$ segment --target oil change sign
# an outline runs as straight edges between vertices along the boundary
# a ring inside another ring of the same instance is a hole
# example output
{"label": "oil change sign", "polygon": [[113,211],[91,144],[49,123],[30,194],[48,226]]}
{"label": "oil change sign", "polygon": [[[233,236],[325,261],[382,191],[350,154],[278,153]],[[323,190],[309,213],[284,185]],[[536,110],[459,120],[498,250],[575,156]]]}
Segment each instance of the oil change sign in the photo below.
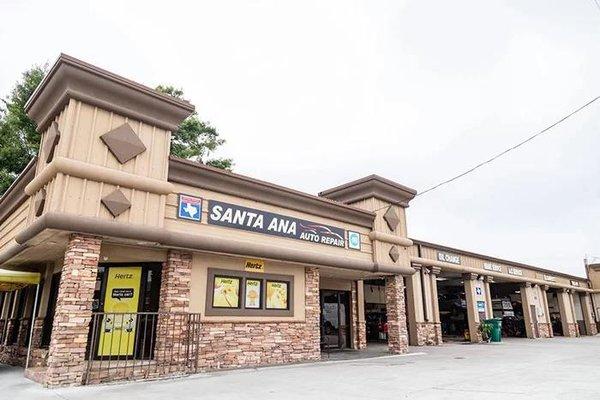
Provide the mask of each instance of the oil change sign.
{"label": "oil change sign", "polygon": [[345,229],[325,225],[287,216],[212,200],[209,203],[209,213],[208,224],[215,225],[270,235],[296,239],[331,246],[345,248]]}
{"label": "oil change sign", "polygon": [[110,267],[107,272],[107,277],[104,307],[104,315],[101,326],[98,350],[98,356],[129,356],[133,354],[135,340],[136,314],[138,307],[141,277],[141,267]]}

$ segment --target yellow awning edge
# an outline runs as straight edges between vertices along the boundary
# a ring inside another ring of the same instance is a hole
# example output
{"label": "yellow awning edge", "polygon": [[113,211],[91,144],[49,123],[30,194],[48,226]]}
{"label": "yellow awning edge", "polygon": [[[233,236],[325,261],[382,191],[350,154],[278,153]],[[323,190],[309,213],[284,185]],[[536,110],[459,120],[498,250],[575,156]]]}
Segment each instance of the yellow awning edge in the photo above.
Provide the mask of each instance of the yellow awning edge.
{"label": "yellow awning edge", "polygon": [[15,271],[10,270],[0,269],[0,291],[12,291],[17,290],[29,285],[34,285],[39,284],[41,278],[41,274],[37,272],[33,272]]}

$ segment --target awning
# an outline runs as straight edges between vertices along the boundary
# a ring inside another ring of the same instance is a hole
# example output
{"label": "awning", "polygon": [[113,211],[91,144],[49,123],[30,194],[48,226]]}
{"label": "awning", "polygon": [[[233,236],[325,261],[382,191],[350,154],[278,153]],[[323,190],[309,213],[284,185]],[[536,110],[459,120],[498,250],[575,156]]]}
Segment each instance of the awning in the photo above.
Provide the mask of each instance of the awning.
{"label": "awning", "polygon": [[7,291],[11,291],[18,290],[29,285],[34,285],[39,284],[41,278],[41,274],[36,272],[10,271],[10,270],[0,269],[0,292]]}

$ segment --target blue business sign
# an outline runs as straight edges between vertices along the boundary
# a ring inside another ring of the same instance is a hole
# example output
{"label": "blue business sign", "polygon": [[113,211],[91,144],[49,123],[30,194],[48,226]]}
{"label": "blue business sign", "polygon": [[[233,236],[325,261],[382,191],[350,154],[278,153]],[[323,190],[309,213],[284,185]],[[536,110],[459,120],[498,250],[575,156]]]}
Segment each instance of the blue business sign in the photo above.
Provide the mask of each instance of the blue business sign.
{"label": "blue business sign", "polygon": [[350,249],[361,250],[360,233],[352,231],[348,231],[348,246]]}
{"label": "blue business sign", "polygon": [[201,220],[202,202],[201,198],[181,194],[179,195],[178,214],[178,218],[190,220],[198,222],[202,221]]}

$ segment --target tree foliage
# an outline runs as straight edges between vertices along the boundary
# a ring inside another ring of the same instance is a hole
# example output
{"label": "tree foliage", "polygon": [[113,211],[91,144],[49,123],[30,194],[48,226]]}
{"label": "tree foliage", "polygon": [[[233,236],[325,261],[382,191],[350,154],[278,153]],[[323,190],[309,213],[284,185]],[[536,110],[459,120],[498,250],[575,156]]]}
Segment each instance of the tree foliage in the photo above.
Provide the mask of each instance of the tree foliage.
{"label": "tree foliage", "polygon": [[23,73],[21,79],[15,86],[7,97],[0,103],[0,194],[4,193],[10,185],[27,164],[37,153],[39,145],[40,137],[35,124],[26,114],[24,110],[25,104],[47,72],[47,65],[42,66],[35,66]]}
{"label": "tree foliage", "polygon": [[[171,141],[171,154],[183,158],[192,160],[226,170],[231,170],[233,163],[232,159],[228,158],[215,158],[210,155],[226,142],[220,137],[216,128],[206,121],[202,121],[195,112],[191,116],[184,120],[180,125],[178,130],[173,133]],[[183,90],[169,85],[159,85],[155,90],[183,100],[184,93]]]}

